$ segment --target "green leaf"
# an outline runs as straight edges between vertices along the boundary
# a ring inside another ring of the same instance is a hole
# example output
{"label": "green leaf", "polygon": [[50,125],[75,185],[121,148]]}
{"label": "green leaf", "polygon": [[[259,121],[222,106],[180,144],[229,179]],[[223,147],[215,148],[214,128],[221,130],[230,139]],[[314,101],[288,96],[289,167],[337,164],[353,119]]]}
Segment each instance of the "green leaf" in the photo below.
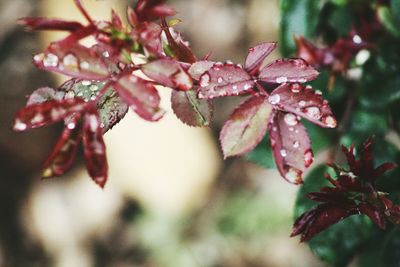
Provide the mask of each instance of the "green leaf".
{"label": "green leaf", "polygon": [[358,267],[390,267],[399,266],[400,260],[400,250],[398,249],[400,246],[400,231],[399,227],[394,226],[383,233],[382,231],[376,231],[374,238],[370,242],[366,243],[366,247],[364,251],[359,255],[358,260]]}
{"label": "green leaf", "polygon": [[246,159],[258,165],[267,169],[271,169],[276,168],[275,162],[272,153],[272,149],[269,140],[269,134],[266,134],[262,141],[256,146],[257,147],[247,154],[245,156]]}
{"label": "green leaf", "polygon": [[318,17],[320,8],[320,1],[310,0],[281,0],[280,4],[281,10],[280,45],[281,51],[284,56],[289,56],[294,54],[295,50],[295,45],[293,35],[299,35],[307,37],[305,38],[310,38],[314,37],[318,21]]}
{"label": "green leaf", "polygon": [[[387,31],[394,36],[400,38],[400,30],[397,24],[393,15],[388,7],[383,6],[378,8],[378,17],[380,21]],[[397,1],[393,1],[391,2],[395,2]]]}
{"label": "green leaf", "polygon": [[[324,261],[334,266],[340,267],[345,266],[357,251],[366,241],[370,237],[373,227],[370,220],[364,216],[352,216],[330,227],[313,238],[308,244],[313,253],[315,254]],[[322,176],[328,171],[327,167],[321,165],[316,168],[306,177],[305,182],[299,191],[294,212],[296,218],[306,211],[317,204],[317,203],[306,198],[305,195],[310,192],[317,191],[322,187],[328,185],[328,181]]]}

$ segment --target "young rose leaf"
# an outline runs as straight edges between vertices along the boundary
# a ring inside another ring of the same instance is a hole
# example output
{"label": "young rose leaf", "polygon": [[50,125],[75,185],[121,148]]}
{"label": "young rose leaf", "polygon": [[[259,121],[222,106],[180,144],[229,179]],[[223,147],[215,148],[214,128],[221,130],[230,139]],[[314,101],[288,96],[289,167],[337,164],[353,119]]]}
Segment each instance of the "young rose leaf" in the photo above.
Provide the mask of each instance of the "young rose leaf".
{"label": "young rose leaf", "polygon": [[228,63],[223,64],[221,63],[215,63],[210,69],[201,76],[199,82],[200,86],[198,92],[199,98],[204,98],[211,99],[217,97],[226,96],[230,96],[243,94],[251,92],[254,85],[254,82],[249,74],[239,66]]}
{"label": "young rose leaf", "polygon": [[270,123],[270,140],[276,164],[281,175],[289,182],[295,184],[302,184],[302,173],[313,163],[313,154],[311,148],[311,144],[308,135],[304,126],[300,123],[295,115],[291,113],[276,112],[273,117]]}
{"label": "young rose leaf", "polygon": [[264,96],[254,96],[247,100],[238,107],[233,112],[225,123],[220,134],[220,140],[223,153],[225,158],[236,155],[241,155],[246,153],[253,149],[263,138],[268,128],[268,120],[272,112],[272,107]]}
{"label": "young rose leaf", "polygon": [[51,19],[39,17],[26,17],[18,20],[18,24],[19,24],[25,27],[25,30],[29,31],[44,30],[49,30],[70,31],[75,31],[83,27],[83,25],[78,22],[72,21],[68,21],[60,19]]}
{"label": "young rose leaf", "polygon": [[164,20],[163,18],[162,23],[168,44],[169,48],[171,51],[173,55],[172,56],[179,61],[188,63],[192,63],[196,62],[197,59],[188,45],[186,45],[182,39],[181,34],[175,32],[175,39],[171,32],[172,28],[169,27],[165,19]]}
{"label": "young rose leaf", "polygon": [[132,7],[128,6],[127,9],[126,14],[127,12],[127,17],[128,23],[129,23],[131,27],[136,28],[139,24],[139,22],[135,11]]}
{"label": "young rose leaf", "polygon": [[171,100],[172,104],[172,108],[176,116],[184,123],[190,126],[199,127],[209,126],[211,122],[213,113],[213,107],[211,101],[197,98],[195,90],[191,90],[187,91],[172,91]]}
{"label": "young rose leaf", "polygon": [[272,42],[270,43],[262,43],[253,47],[249,48],[248,52],[249,51],[245,61],[245,70],[250,73],[254,73],[258,71],[261,65],[267,56],[276,48],[277,44],[276,42]]}
{"label": "young rose leaf", "polygon": [[111,14],[111,18],[112,24],[115,28],[120,29],[124,26],[123,25],[121,17],[116,13],[114,9],[112,9]]}
{"label": "young rose leaf", "polygon": [[141,68],[145,75],[156,82],[164,86],[179,90],[185,91],[191,89],[193,85],[192,79],[188,73],[181,67],[179,63],[173,60],[167,59],[162,59],[153,61],[142,66]]}
{"label": "young rose leaf", "polygon": [[175,15],[176,13],[174,9],[169,6],[164,4],[164,0],[139,0],[137,4],[135,9],[138,20],[142,22],[147,21],[149,21],[164,17],[171,16]]}
{"label": "young rose leaf", "polygon": [[275,104],[274,106],[281,110],[295,114],[308,120],[322,127],[329,128],[336,128],[337,123],[328,104],[319,93],[308,87],[305,87],[296,83],[294,84],[284,84],[275,89],[271,94],[269,100]]}
{"label": "young rose leaf", "polygon": [[57,142],[52,152],[46,161],[45,161],[42,174],[43,178],[49,178],[62,175],[71,168],[73,162],[76,156],[76,152],[77,152],[82,134],[81,128],[77,126],[80,116],[76,114],[70,117],[66,122],[66,126],[61,136]]}
{"label": "young rose leaf", "polygon": [[358,205],[358,208],[361,214],[365,214],[366,215],[378,226],[382,229],[385,229],[386,227],[386,221],[384,216],[382,212],[374,205],[367,203],[362,203]]}
{"label": "young rose leaf", "polygon": [[160,107],[160,97],[156,89],[151,82],[146,81],[136,76],[132,75],[126,75],[119,79],[114,85],[119,95],[132,109],[136,113],[141,117],[146,120],[151,121],[158,121],[164,115],[164,111]]}
{"label": "young rose leaf", "polygon": [[86,108],[86,104],[83,99],[77,98],[73,98],[75,99],[70,99],[58,101],[56,100],[52,100],[42,103],[30,105],[23,108],[18,111],[16,117],[14,125],[14,131],[23,131],[44,126],[50,124],[57,122],[63,119],[69,115],[75,112],[81,112]]}
{"label": "young rose leaf", "polygon": [[163,55],[163,50],[161,38],[162,30],[161,26],[155,23],[149,22],[144,22],[146,23],[141,23],[137,28],[137,29],[139,36],[139,41],[147,51],[148,52],[156,57],[162,57]]}
{"label": "young rose leaf", "polygon": [[301,234],[300,242],[305,242],[309,240],[317,234],[326,229],[330,226],[351,215],[356,214],[356,210],[351,208],[348,209],[343,207],[339,207],[335,205],[327,204],[321,204],[316,207],[305,213],[296,220],[294,224],[293,231],[291,236],[295,236]]}
{"label": "young rose leaf", "polygon": [[200,60],[202,61],[198,61],[192,64],[188,71],[192,78],[196,80],[199,80],[202,75],[212,67],[215,63],[216,62],[205,60]]}
{"label": "young rose leaf", "polygon": [[65,92],[57,91],[55,89],[48,87],[43,87],[35,90],[29,97],[26,105],[28,106],[41,103],[46,102],[50,100],[61,100],[65,96]]}
{"label": "young rose leaf", "polygon": [[64,45],[60,45],[60,42],[56,42],[51,44],[44,53],[34,56],[34,64],[39,68],[45,70],[64,74],[76,78],[91,80],[104,80],[110,76],[107,66],[101,61],[99,56],[93,49],[77,44],[73,44],[66,47]]}
{"label": "young rose leaf", "polygon": [[262,81],[270,83],[277,83],[279,84],[288,82],[293,83],[297,82],[302,83],[313,80],[320,74],[306,62],[302,59],[280,59],[273,62],[266,66],[260,71],[259,78]]}
{"label": "young rose leaf", "polygon": [[94,106],[84,114],[83,119],[83,138],[84,156],[86,165],[88,172],[91,177],[99,186],[103,188],[107,180],[108,176],[108,165],[106,157],[106,149],[105,144],[103,138],[103,132],[100,126],[100,120],[97,112]]}

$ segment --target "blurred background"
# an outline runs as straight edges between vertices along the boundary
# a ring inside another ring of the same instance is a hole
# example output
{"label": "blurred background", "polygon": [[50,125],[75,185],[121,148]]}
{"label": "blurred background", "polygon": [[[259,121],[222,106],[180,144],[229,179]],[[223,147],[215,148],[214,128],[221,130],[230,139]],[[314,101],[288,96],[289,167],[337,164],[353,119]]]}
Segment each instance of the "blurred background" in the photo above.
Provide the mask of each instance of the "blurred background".
{"label": "blurred background", "polygon": [[[109,266],[118,267],[250,267],[322,266],[311,254],[308,248],[289,236],[293,220],[292,213],[297,188],[287,183],[273,170],[265,170],[241,158],[222,160],[217,137],[223,122],[240,99],[226,99],[217,101],[214,124],[208,129],[194,129],[181,124],[171,112],[159,123],[148,123],[131,114],[105,136],[110,170],[110,177],[105,189],[101,190],[90,180],[80,158],[76,163],[74,169],[64,176],[53,180],[40,181],[40,168],[60,132],[58,125],[21,134],[10,131],[15,112],[25,104],[26,96],[39,86],[58,86],[65,79],[35,69],[31,63],[31,54],[39,52],[52,40],[61,37],[58,33],[26,33],[15,23],[18,18],[26,16],[58,17],[83,20],[71,0],[0,0],[0,106],[0,167],[0,267],[34,266],[75,267]],[[177,17],[184,22],[179,26],[199,58],[211,51],[213,60],[243,62],[249,46],[262,41],[278,41],[279,13],[278,0],[173,0],[169,1],[178,11]],[[115,0],[85,0],[85,5],[95,19],[109,19],[111,6],[124,15],[125,6],[135,1]],[[168,110],[169,89],[160,88],[164,108]],[[279,58],[276,51],[268,60]]]}

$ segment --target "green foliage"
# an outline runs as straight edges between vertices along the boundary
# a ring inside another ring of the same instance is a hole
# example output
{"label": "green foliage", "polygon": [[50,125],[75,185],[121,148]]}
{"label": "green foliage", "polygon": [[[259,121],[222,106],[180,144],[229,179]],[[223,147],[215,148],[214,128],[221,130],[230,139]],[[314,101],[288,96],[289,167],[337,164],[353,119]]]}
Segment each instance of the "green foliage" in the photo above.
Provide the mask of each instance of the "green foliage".
{"label": "green foliage", "polygon": [[300,35],[308,37],[314,37],[317,24],[319,11],[320,1],[310,0],[281,0],[281,10],[282,14],[281,21],[281,26],[280,45],[281,51],[284,56],[292,55],[295,50],[295,46],[293,38],[294,35]]}

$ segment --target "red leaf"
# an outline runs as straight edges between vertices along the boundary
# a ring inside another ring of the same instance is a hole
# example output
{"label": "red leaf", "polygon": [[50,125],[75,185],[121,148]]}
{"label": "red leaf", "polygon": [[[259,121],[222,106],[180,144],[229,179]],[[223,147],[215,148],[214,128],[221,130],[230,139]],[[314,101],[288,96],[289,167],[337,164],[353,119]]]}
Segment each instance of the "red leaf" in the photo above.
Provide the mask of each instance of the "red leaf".
{"label": "red leaf", "polygon": [[303,59],[307,62],[313,66],[318,66],[318,67],[324,63],[323,60],[323,52],[303,37],[301,36],[296,36],[294,37],[297,48],[297,52],[296,56]]}
{"label": "red leaf", "polygon": [[313,209],[307,212],[297,219],[294,225],[294,229],[292,233],[292,237],[296,235],[301,234],[301,243],[309,240],[317,234],[326,229],[330,226],[334,224],[347,217],[356,213],[355,209],[352,207],[340,207],[329,204],[321,204]]}
{"label": "red leaf", "polygon": [[364,142],[362,146],[361,159],[362,170],[361,170],[364,177],[372,182],[374,181],[374,177],[370,175],[372,174],[374,170],[374,158],[372,148],[373,143],[373,139],[370,137]]}
{"label": "red leaf", "polygon": [[160,104],[160,97],[157,91],[151,82],[146,81],[136,76],[132,75],[126,75],[118,80],[114,86],[118,93],[121,98],[141,117],[146,120],[151,121],[157,121],[163,117],[164,113],[159,106]]}
{"label": "red leaf", "polygon": [[163,50],[162,43],[161,39],[162,29],[158,24],[150,22],[146,22],[139,25],[137,31],[138,29],[140,43],[146,48],[149,53],[156,56],[156,57],[160,57],[163,56]]}
{"label": "red leaf", "polygon": [[360,172],[360,163],[359,161],[355,159],[354,150],[354,144],[352,144],[349,149],[342,145],[342,150],[343,154],[345,154],[347,161],[351,171],[355,174],[359,174]]}
{"label": "red leaf", "polygon": [[281,175],[289,182],[294,184],[298,184],[302,183],[302,173],[310,166],[313,161],[313,155],[309,138],[305,128],[298,120],[294,114],[288,113],[276,112],[272,118],[270,124],[270,140],[276,164]]}
{"label": "red leaf", "polygon": [[71,31],[75,31],[83,27],[83,25],[78,22],[72,21],[68,21],[60,19],[51,19],[39,17],[26,17],[18,20],[18,23],[23,26],[25,26],[26,31],[46,30],[50,30]]}
{"label": "red leaf", "polygon": [[184,91],[172,91],[171,101],[172,103],[172,108],[175,114],[181,121],[190,126],[199,127],[209,126],[211,122],[213,113],[213,107],[211,101],[197,98],[195,90]]}
{"label": "red leaf", "polygon": [[135,10],[139,21],[148,21],[153,20],[164,17],[171,16],[175,15],[176,13],[174,9],[167,5],[165,5],[163,0],[139,0],[136,6]]}
{"label": "red leaf", "polygon": [[220,134],[220,140],[223,152],[225,158],[236,155],[242,155],[252,150],[263,138],[268,128],[268,120],[272,112],[272,107],[264,96],[254,96],[247,100],[238,107],[234,111],[224,125]]}
{"label": "red leaf", "polygon": [[198,61],[192,64],[188,71],[192,78],[196,80],[199,80],[202,75],[212,67],[215,63],[216,62],[205,60],[201,60],[203,61]]}
{"label": "red leaf", "polygon": [[188,73],[180,66],[178,62],[168,59],[159,59],[161,60],[156,60],[146,64],[141,67],[142,70],[146,76],[158,83],[164,86],[184,91],[191,89],[193,85],[192,79]]}
{"label": "red leaf", "polygon": [[44,164],[43,172],[42,174],[43,178],[49,178],[62,175],[71,168],[71,166],[76,156],[76,153],[78,149],[79,142],[82,136],[82,132],[80,127],[76,127],[80,118],[81,117],[78,114],[71,116],[67,122],[63,132],[61,136],[57,142],[52,152]]}
{"label": "red leaf", "polygon": [[293,83],[297,82],[302,83],[313,80],[320,74],[318,72],[302,59],[280,59],[273,62],[268,65],[261,70],[258,78],[262,81],[272,83],[277,83],[279,84],[289,82]]}
{"label": "red leaf", "polygon": [[249,52],[245,61],[245,70],[250,73],[254,73],[258,71],[261,65],[267,56],[276,48],[277,44],[276,42],[272,42],[270,43],[262,43],[253,47],[249,48]]}
{"label": "red leaf", "polygon": [[129,24],[134,28],[136,28],[138,25],[139,24],[137,16],[135,11],[132,7],[128,6],[127,9],[127,19]]}
{"label": "red leaf", "polygon": [[386,172],[394,169],[398,167],[398,165],[394,163],[386,162],[388,163],[384,163],[379,166],[374,170],[373,175],[375,178],[375,179],[381,176]]}
{"label": "red leaf", "polygon": [[283,84],[274,90],[269,97],[270,102],[279,109],[284,111],[293,113],[306,119],[322,127],[335,128],[337,123],[327,102],[322,98],[320,94],[309,87],[304,87],[299,84]]}
{"label": "red leaf", "polygon": [[168,43],[172,52],[174,56],[177,60],[182,62],[191,63],[196,62],[196,58],[189,46],[185,44],[182,38],[180,33],[175,31],[175,35],[172,34],[171,31],[174,28],[170,28],[165,20],[163,18],[162,22]]}
{"label": "red leaf", "polygon": [[34,63],[38,68],[63,74],[77,78],[91,80],[104,80],[110,76],[107,66],[100,60],[100,56],[96,53],[95,49],[88,48],[78,44],[71,44],[70,46],[66,47],[59,42],[50,45],[44,53],[34,56]]}
{"label": "red leaf", "polygon": [[366,215],[377,225],[382,229],[385,229],[386,227],[386,221],[384,216],[377,207],[371,204],[367,203],[362,203],[358,205],[358,208],[361,213]]}
{"label": "red leaf", "polygon": [[209,70],[200,77],[199,85],[200,85],[198,94],[199,98],[204,98],[211,99],[217,97],[226,96],[230,96],[243,94],[251,92],[254,85],[254,82],[249,74],[239,66],[228,63],[223,64],[221,63],[216,63]]}
{"label": "red leaf", "polygon": [[107,180],[108,176],[108,165],[106,157],[106,149],[105,144],[103,138],[103,132],[100,126],[100,120],[97,112],[94,105],[88,112],[84,114],[83,121],[83,138],[84,156],[86,165],[88,172],[91,177],[99,186],[103,188]]}
{"label": "red leaf", "polygon": [[120,17],[115,11],[113,8],[112,10],[111,16],[112,20],[112,24],[115,28],[120,29],[121,29],[123,25],[122,21]]}
{"label": "red leaf", "polygon": [[80,112],[84,110],[87,104],[82,99],[78,98],[73,98],[75,99],[70,99],[58,101],[56,100],[52,100],[42,103],[30,105],[23,108],[18,111],[16,117],[14,125],[14,131],[23,131],[39,127],[57,122],[65,118],[69,115],[75,112]]}

